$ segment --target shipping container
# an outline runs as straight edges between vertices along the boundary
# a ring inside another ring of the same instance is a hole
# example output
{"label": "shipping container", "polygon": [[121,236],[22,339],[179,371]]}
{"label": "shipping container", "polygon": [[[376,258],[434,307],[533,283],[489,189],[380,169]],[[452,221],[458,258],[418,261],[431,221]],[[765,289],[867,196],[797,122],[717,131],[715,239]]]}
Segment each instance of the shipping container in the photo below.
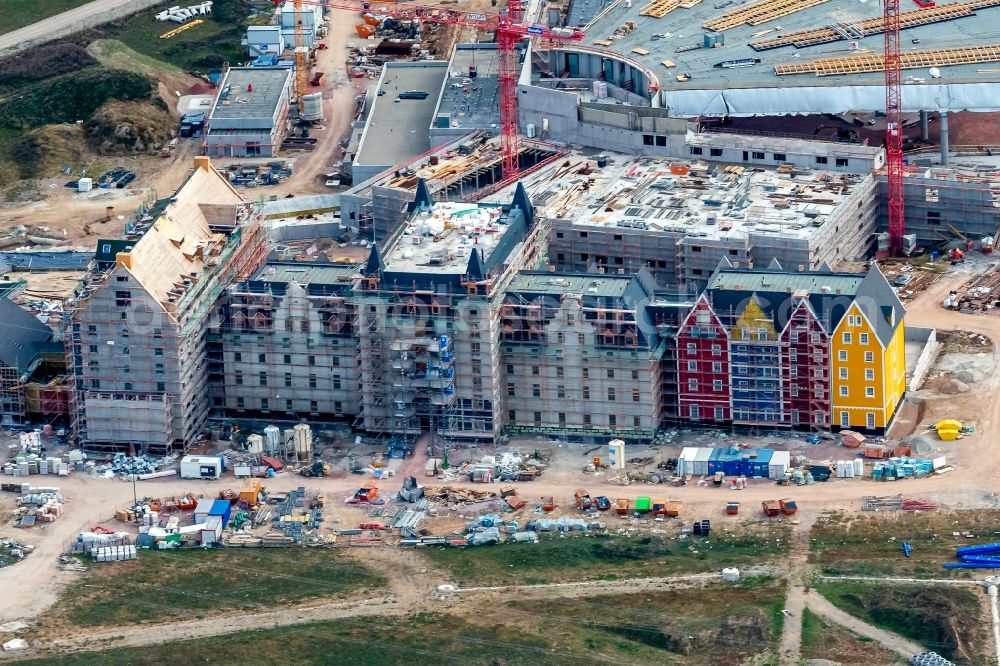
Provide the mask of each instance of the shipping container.
{"label": "shipping container", "polygon": [[749,471],[745,476],[760,478],[769,478],[769,466],[774,452],[770,449],[752,449],[752,456],[749,460]]}
{"label": "shipping container", "polygon": [[180,466],[180,476],[184,479],[216,479],[220,478],[224,469],[224,465],[221,456],[185,456],[181,459]]}
{"label": "shipping container", "polygon": [[726,453],[726,449],[713,448],[708,461],[707,474],[710,475],[714,475],[718,472],[722,472],[722,456]]}

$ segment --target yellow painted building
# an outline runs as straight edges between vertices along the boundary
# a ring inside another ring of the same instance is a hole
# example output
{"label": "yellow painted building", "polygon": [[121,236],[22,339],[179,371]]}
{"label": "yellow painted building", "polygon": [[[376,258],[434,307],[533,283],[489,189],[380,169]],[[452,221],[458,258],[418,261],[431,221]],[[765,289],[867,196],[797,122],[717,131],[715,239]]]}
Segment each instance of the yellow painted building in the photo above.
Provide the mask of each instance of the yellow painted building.
{"label": "yellow painted building", "polygon": [[904,395],[906,386],[904,344],[904,308],[878,268],[873,266],[836,326],[831,339],[832,424],[836,427],[864,430],[883,430],[890,424],[893,416]]}

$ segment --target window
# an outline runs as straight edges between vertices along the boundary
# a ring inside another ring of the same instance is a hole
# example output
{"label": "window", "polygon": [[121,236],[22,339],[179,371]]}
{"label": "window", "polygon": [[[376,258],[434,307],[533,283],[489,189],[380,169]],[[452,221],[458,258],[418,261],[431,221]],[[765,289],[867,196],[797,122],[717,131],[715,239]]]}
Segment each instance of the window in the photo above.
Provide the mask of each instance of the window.
{"label": "window", "polygon": [[721,362],[713,362],[712,365],[712,372],[715,373],[721,373],[722,371],[722,366]]}
{"label": "window", "polygon": [[291,364],[292,362],[292,358],[290,354],[284,354],[283,356],[283,360],[284,364]]}
{"label": "window", "polygon": [[723,150],[718,148],[711,148],[710,151],[710,156],[715,157],[721,157],[723,154]]}
{"label": "window", "polygon": [[584,427],[591,427],[592,423],[591,415],[589,414],[584,414],[583,417],[583,421]]}
{"label": "window", "polygon": [[538,384],[533,384],[532,387],[532,396],[535,397],[540,397],[540,385]]}
{"label": "window", "polygon": [[825,156],[816,156],[815,159],[815,163],[818,164],[827,164],[829,159]]}
{"label": "window", "polygon": [[817,344],[821,342],[821,335],[818,333],[813,333],[811,337],[812,343]]}
{"label": "window", "polygon": [[722,380],[714,380],[713,383],[713,390],[717,392],[719,392],[723,390],[723,384]]}
{"label": "window", "polygon": [[262,371],[260,372],[259,373],[259,385],[262,386],[267,386],[267,373],[263,371]]}
{"label": "window", "polygon": [[266,398],[262,398],[261,401],[261,410],[264,411],[269,411],[269,400]]}
{"label": "window", "polygon": [[561,385],[557,385],[557,397],[560,398],[564,398],[566,397],[565,386]]}
{"label": "window", "polygon": [[940,212],[936,211],[928,211],[926,216],[926,220],[928,224],[933,225],[940,225]]}
{"label": "window", "polygon": [[292,385],[292,374],[290,373],[285,373],[284,376],[284,383],[285,387],[291,387]]}
{"label": "window", "polygon": [[261,363],[266,363],[266,354],[262,353],[258,353],[258,362]]}
{"label": "window", "polygon": [[876,427],[875,418],[875,413],[869,412],[866,415],[866,424],[868,429],[873,429]]}
{"label": "window", "polygon": [[610,386],[607,390],[608,401],[615,401],[616,399],[616,395],[615,388]]}
{"label": "window", "polygon": [[840,411],[840,423],[841,427],[846,428],[850,426],[849,412],[845,411]]}
{"label": "window", "polygon": [[868,381],[874,381],[874,369],[870,368],[866,368],[865,371],[865,380]]}
{"label": "window", "polygon": [[515,397],[515,385],[512,383],[508,383],[507,386],[507,395],[510,397]]}
{"label": "window", "polygon": [[816,411],[814,414],[814,423],[818,425],[823,425],[825,422],[825,416],[824,412],[820,411]]}
{"label": "window", "polygon": [[286,402],[286,410],[289,411],[293,411],[293,402],[291,399],[287,399]]}
{"label": "window", "polygon": [[124,390],[127,391],[132,391],[132,383],[128,382],[124,382]]}
{"label": "window", "polygon": [[234,361],[239,362],[243,361],[242,360],[242,354],[239,352],[235,352],[234,355]]}
{"label": "window", "polygon": [[852,342],[852,334],[849,332],[844,332],[842,335],[842,339],[844,344],[851,344]]}
{"label": "window", "polygon": [[92,335],[97,333],[97,329],[96,325],[88,325],[88,334],[92,334]]}
{"label": "window", "polygon": [[481,343],[477,342],[472,342],[471,345],[471,353],[477,355],[481,353]]}
{"label": "window", "polygon": [[786,154],[784,153],[774,153],[773,156],[773,160],[775,161],[782,162],[786,160]]}
{"label": "window", "polygon": [[661,136],[657,135],[655,138],[655,144],[659,147],[663,147],[667,145],[666,136]]}
{"label": "window", "polygon": [[848,368],[844,367],[840,367],[842,368],[839,368],[839,378],[843,380],[849,379],[848,378]]}
{"label": "window", "polygon": [[689,379],[688,384],[688,390],[691,392],[698,392],[698,379]]}
{"label": "window", "polygon": [[341,378],[338,376],[334,376],[332,382],[333,380],[333,389],[338,390],[342,389],[342,385]]}
{"label": "window", "polygon": [[584,400],[589,400],[590,398],[590,391],[589,387],[585,386],[582,389],[582,396]]}
{"label": "window", "polygon": [[556,368],[556,377],[559,378],[563,378],[564,376],[564,369],[561,365]]}
{"label": "window", "polygon": [[237,385],[242,385],[243,383],[243,374],[242,372],[237,370],[234,374],[234,383]]}
{"label": "window", "polygon": [[587,368],[583,368],[582,371],[582,378],[585,379],[589,379],[589,369]]}
{"label": "window", "polygon": [[514,410],[509,410],[508,413],[508,418],[510,422],[515,422],[516,420],[516,411]]}
{"label": "window", "polygon": [[696,354],[697,350],[696,345],[693,343],[688,343],[686,347],[687,354],[691,355]]}
{"label": "window", "polygon": [[534,414],[534,421],[536,425],[540,425],[542,420],[542,415],[540,411],[535,411]]}
{"label": "window", "polygon": [[846,385],[843,385],[839,386],[839,395],[842,397],[847,397],[848,395],[848,388]]}
{"label": "window", "polygon": [[689,405],[689,418],[693,420],[697,420],[700,418],[699,411],[699,405]]}
{"label": "window", "polygon": [[687,360],[687,370],[690,372],[696,372],[697,370],[697,363],[698,362],[689,360],[688,362]]}
{"label": "window", "polygon": [[237,409],[241,410],[241,411],[245,409],[245,402],[243,397],[237,397]]}
{"label": "window", "polygon": [[538,366],[532,366],[531,371],[532,376],[539,376],[540,374],[540,367]]}
{"label": "window", "polygon": [[744,150],[743,152],[742,150],[742,160],[744,161],[748,161],[749,156],[749,152]]}
{"label": "window", "polygon": [[122,291],[115,291],[116,305],[119,307],[124,307],[130,305],[131,299],[131,292],[126,290]]}
{"label": "window", "polygon": [[639,371],[637,370],[632,370],[632,380],[636,381],[639,380]]}
{"label": "window", "polygon": [[309,388],[313,389],[317,388],[317,376],[314,374],[310,374],[308,378],[309,386]]}
{"label": "window", "polygon": [[163,349],[161,348],[154,348],[154,356],[163,356]]}
{"label": "window", "polygon": [[637,429],[642,427],[641,426],[641,417],[639,416],[634,416],[633,419],[633,427]]}
{"label": "window", "polygon": [[874,362],[874,352],[870,351],[865,351],[864,356],[864,358],[865,362],[869,363]]}
{"label": "window", "polygon": [[335,367],[339,367],[340,365],[340,357],[335,356],[331,358],[331,365]]}
{"label": "window", "polygon": [[759,160],[764,160],[765,158],[765,153],[763,152],[757,151],[753,151],[752,154],[752,159]]}
{"label": "window", "polygon": [[642,137],[643,139],[643,144],[646,145],[650,146],[654,145],[654,137],[651,135],[645,135],[645,133]]}
{"label": "window", "polygon": [[565,427],[566,425],[566,414],[563,412],[559,412],[558,415],[558,422],[560,427]]}
{"label": "window", "polygon": [[507,364],[507,373],[512,376],[515,372],[514,365],[510,364]]}
{"label": "window", "polygon": [[838,353],[838,360],[842,362],[846,362],[848,359],[846,350],[839,350]]}
{"label": "window", "polygon": [[94,353],[94,354],[98,353],[98,346],[96,345],[89,345],[89,353]]}
{"label": "window", "polygon": [[867,398],[874,398],[875,396],[875,388],[873,387],[866,387],[865,392]]}
{"label": "window", "polygon": [[790,396],[794,398],[794,397],[798,397],[799,393],[799,387],[796,385],[792,385],[790,388]]}
{"label": "window", "polygon": [[859,344],[864,345],[870,344],[869,343],[869,334],[867,333],[860,333],[859,336]]}
{"label": "window", "polygon": [[640,402],[640,390],[636,388],[632,390],[632,401],[636,403]]}
{"label": "window", "polygon": [[615,372],[613,368],[609,368],[608,370],[607,368],[607,378],[610,379],[614,379],[615,377]]}
{"label": "window", "polygon": [[721,355],[721,345],[715,344],[713,344],[711,350],[712,348],[712,354],[713,356],[717,356]]}
{"label": "window", "polygon": [[[818,379],[822,379],[824,374],[824,369],[822,368],[814,368],[813,373],[813,377]],[[846,368],[844,368],[845,373],[846,375]]]}
{"label": "window", "polygon": [[165,384],[164,382],[157,382],[156,384],[156,388],[157,392],[164,392],[166,391]]}
{"label": "window", "polygon": [[845,167],[849,166],[849,162],[848,158],[836,158],[835,161],[835,165],[839,167]]}
{"label": "window", "polygon": [[690,147],[690,154],[693,155],[703,155],[703,148],[701,147]]}
{"label": "window", "polygon": [[715,420],[719,421],[724,420],[724,407],[715,407],[714,416]]}
{"label": "window", "polygon": [[308,358],[308,365],[313,366],[317,365],[316,364],[316,357],[313,355],[309,355]]}

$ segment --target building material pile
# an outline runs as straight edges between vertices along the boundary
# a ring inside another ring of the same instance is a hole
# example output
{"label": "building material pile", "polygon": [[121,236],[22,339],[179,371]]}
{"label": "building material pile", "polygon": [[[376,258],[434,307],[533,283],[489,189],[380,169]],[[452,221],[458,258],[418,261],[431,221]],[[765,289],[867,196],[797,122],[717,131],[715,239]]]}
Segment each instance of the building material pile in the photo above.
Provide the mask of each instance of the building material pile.
{"label": "building material pile", "polygon": [[932,473],[941,473],[946,469],[946,460],[943,456],[932,460],[912,458],[905,456],[901,457],[893,457],[886,461],[873,464],[871,476],[873,480],[880,480],[887,481],[908,478],[920,478]]}
{"label": "building material pile", "polygon": [[431,501],[447,504],[452,504],[466,502],[481,502],[497,498],[498,494],[494,492],[462,488],[456,488],[448,486],[424,486],[424,496]]}
{"label": "building material pile", "polygon": [[974,568],[1000,569],[1000,543],[989,543],[956,548],[956,557],[961,561],[957,562],[949,562],[944,564],[945,569]]}

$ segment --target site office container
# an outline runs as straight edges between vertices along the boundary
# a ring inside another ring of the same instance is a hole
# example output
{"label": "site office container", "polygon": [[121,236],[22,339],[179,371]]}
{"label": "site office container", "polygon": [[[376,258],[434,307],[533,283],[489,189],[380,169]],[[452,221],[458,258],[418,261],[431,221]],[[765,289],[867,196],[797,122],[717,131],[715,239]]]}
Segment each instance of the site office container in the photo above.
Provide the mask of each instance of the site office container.
{"label": "site office container", "polygon": [[745,474],[750,477],[765,478],[769,478],[769,466],[774,452],[770,449],[754,449],[755,456],[748,459],[748,465],[749,471]]}
{"label": "site office container", "polygon": [[790,453],[786,451],[774,451],[769,462],[769,478],[776,479],[784,477],[791,465],[790,458]]}
{"label": "site office container", "polygon": [[180,477],[186,479],[216,479],[220,478],[224,470],[224,465],[221,456],[185,456],[181,459],[180,466]]}

